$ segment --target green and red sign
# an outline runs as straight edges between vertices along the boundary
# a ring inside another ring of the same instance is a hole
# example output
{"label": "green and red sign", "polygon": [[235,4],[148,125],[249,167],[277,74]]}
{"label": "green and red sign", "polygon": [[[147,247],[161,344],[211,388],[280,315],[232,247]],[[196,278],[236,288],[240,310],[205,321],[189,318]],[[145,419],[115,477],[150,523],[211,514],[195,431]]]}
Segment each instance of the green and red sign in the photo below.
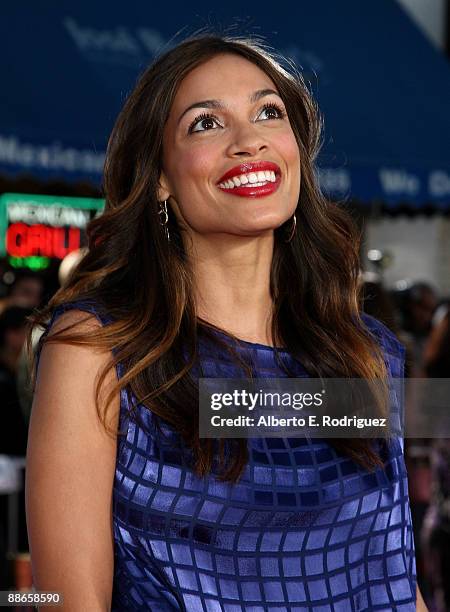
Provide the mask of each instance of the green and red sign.
{"label": "green and red sign", "polygon": [[86,245],[86,227],[90,220],[101,213],[104,207],[104,200],[96,198],[71,197],[7,193],[0,196],[0,256],[7,256],[12,266],[39,269],[47,267],[51,259],[62,259],[69,253]]}

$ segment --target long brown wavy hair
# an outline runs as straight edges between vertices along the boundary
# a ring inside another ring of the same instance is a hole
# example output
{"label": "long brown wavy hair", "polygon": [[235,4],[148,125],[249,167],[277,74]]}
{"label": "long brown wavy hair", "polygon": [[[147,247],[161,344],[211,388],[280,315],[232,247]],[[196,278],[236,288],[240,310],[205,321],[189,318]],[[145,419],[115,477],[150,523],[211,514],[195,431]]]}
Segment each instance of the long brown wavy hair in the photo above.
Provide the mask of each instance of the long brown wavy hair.
{"label": "long brown wavy hair", "polygon": [[[88,345],[111,350],[111,360],[99,378],[97,390],[97,411],[106,428],[107,409],[118,391],[124,389],[161,419],[174,427],[191,450],[196,474],[203,476],[212,471],[218,445],[221,467],[219,478],[233,482],[238,479],[248,460],[247,440],[232,440],[233,452],[224,452],[226,443],[198,437],[198,385],[189,373],[198,360],[198,339],[203,334],[230,352],[247,374],[251,375],[250,364],[240,358],[217,328],[197,316],[193,292],[193,275],[175,215],[169,210],[170,243],[166,238],[159,223],[157,194],[162,165],[163,130],[178,87],[189,72],[218,54],[235,54],[255,64],[271,78],[284,102],[300,151],[302,180],[297,209],[297,232],[289,243],[284,240],[290,221],[276,229],[270,284],[273,301],[272,337],[300,361],[310,375],[318,377],[386,378],[386,370],[381,350],[361,320],[358,307],[359,236],[349,215],[342,206],[326,201],[319,188],[314,163],[321,144],[322,120],[316,104],[302,78],[295,70],[288,70],[261,42],[235,37],[203,35],[186,40],[160,57],[144,72],[119,115],[109,140],[104,173],[105,212],[89,224],[88,231],[89,251],[66,283],[33,319],[34,324],[46,325],[57,306],[77,300],[95,302],[113,321],[94,332],[83,333],[74,326],[53,334],[44,340]],[[383,463],[369,441],[362,439],[329,440],[332,445],[368,469]],[[123,375],[103,406],[98,405],[99,392],[108,370],[122,363]],[[380,412],[386,409],[380,401]]]}

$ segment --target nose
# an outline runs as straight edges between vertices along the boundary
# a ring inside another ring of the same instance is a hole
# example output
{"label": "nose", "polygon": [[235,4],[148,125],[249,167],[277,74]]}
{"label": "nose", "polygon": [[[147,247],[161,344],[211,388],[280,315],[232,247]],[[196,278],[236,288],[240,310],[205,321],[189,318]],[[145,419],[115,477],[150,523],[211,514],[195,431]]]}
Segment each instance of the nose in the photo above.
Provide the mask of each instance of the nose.
{"label": "nose", "polygon": [[232,137],[227,149],[227,154],[231,157],[256,157],[261,151],[265,151],[268,147],[267,143],[262,136],[257,126],[247,123],[246,125],[240,124],[235,127],[232,133]]}

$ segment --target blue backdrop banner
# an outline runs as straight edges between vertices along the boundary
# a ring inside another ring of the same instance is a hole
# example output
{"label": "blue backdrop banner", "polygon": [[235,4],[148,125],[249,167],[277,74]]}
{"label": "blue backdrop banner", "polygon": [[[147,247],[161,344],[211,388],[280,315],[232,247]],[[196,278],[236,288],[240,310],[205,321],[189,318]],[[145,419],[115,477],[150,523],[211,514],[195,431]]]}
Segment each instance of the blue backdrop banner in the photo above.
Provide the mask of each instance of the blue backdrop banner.
{"label": "blue backdrop banner", "polygon": [[69,181],[84,179],[100,184],[107,139],[120,108],[141,72],[156,55],[200,28],[209,27],[222,32],[264,36],[267,42],[298,65],[317,99],[324,117],[324,143],[317,163],[323,190],[335,199],[353,198],[369,205],[377,201],[394,208],[404,203],[417,208],[430,204],[439,208],[450,208],[450,67],[444,55],[436,51],[394,0],[340,0],[305,0],[295,3],[284,0],[256,5],[258,10],[250,14],[248,4],[235,0],[211,8],[210,2],[170,3],[129,2],[123,3],[90,2],[86,0],[49,2],[24,1],[3,6],[0,27],[0,63],[3,79],[0,101],[0,174],[30,173],[42,179],[59,178]]}

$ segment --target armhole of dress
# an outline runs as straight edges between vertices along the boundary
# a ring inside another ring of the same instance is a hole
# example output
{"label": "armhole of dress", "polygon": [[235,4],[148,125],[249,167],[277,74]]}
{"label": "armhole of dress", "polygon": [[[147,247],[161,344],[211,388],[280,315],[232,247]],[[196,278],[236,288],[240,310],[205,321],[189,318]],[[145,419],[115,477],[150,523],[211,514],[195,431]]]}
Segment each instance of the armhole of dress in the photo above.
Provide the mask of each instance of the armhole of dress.
{"label": "armhole of dress", "polygon": [[[103,327],[113,320],[98,309],[92,302],[79,302],[72,302],[56,307],[48,324],[38,343],[36,355],[36,373],[39,364],[40,352],[42,348],[42,340],[48,333],[57,319],[65,313],[72,310],[76,310],[94,315]],[[120,457],[122,452],[124,443],[128,435],[129,427],[130,401],[129,396],[126,389],[121,389],[120,394],[119,419],[118,424],[117,453],[117,457]],[[115,365],[116,375],[118,380],[123,376],[124,372],[123,364],[119,363]]]}

